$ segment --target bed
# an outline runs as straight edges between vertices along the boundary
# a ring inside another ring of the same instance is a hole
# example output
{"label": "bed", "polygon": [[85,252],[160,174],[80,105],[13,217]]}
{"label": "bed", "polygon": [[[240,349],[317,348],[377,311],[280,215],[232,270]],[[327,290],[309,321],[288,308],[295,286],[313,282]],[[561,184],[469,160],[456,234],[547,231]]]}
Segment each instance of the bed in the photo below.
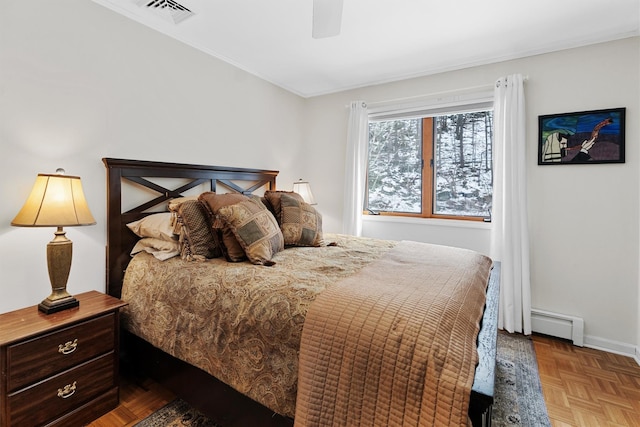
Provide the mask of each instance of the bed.
{"label": "bed", "polygon": [[[178,256],[161,262],[145,252],[132,259],[130,252],[140,239],[126,225],[155,214],[154,208],[202,192],[249,194],[275,191],[277,171],[104,158],[107,174],[107,292],[130,303],[124,317],[123,365],[143,370],[223,425],[335,425],[374,424],[423,425],[439,423],[445,418],[436,410],[427,424],[423,408],[434,402],[450,399],[449,407],[468,409],[468,418],[474,426],[490,426],[494,374],[497,321],[498,270],[495,265],[489,276],[490,261],[471,253],[470,269],[482,263],[480,276],[472,280],[485,282],[474,287],[482,290],[482,298],[466,291],[464,299],[481,300],[472,349],[465,349],[461,372],[471,369],[467,388],[443,380],[435,387],[446,391],[416,399],[415,377],[431,377],[434,371],[447,370],[441,366],[426,366],[433,354],[424,353],[424,364],[416,354],[426,343],[408,340],[410,328],[430,328],[430,320],[415,325],[402,321],[390,322],[385,332],[377,329],[386,322],[375,320],[380,303],[395,307],[397,300],[386,300],[385,275],[409,274],[419,278],[432,273],[420,266],[422,257],[434,260],[429,269],[448,263],[447,274],[456,273],[441,280],[443,286],[468,276],[456,276],[470,254],[457,250],[445,256],[440,248],[409,242],[392,242],[325,234],[323,244],[286,249],[254,264],[245,262],[231,263],[220,257],[201,262],[186,262]],[[394,311],[394,318],[429,318],[428,300],[423,297],[401,309],[424,313],[419,316]],[[384,354],[374,361],[370,355],[363,361],[358,358],[369,350],[368,343],[384,335]],[[258,301],[247,308],[221,296],[226,292],[252,294],[241,301]],[[352,324],[361,317],[357,340],[352,340],[353,331],[345,331],[341,341],[336,338],[346,323]],[[222,284],[211,290],[202,280],[219,274]],[[229,283],[231,279],[263,284],[255,290]],[[371,419],[354,419],[352,415],[379,411],[383,407],[386,412]],[[393,375],[387,391],[381,378],[394,369],[410,375]],[[161,280],[169,280],[172,290],[167,292],[150,289]],[[215,312],[213,331],[204,332],[203,319]],[[414,288],[410,285],[397,298],[413,301]],[[220,353],[196,345],[209,340],[218,344]],[[373,386],[357,379],[371,377],[370,372],[377,372]],[[403,327],[402,340],[386,338]],[[203,295],[215,292],[215,308]],[[193,308],[187,309],[188,295],[195,295]],[[415,271],[404,262],[416,257]],[[235,333],[221,326],[226,322],[236,327]],[[288,321],[294,332],[281,332]],[[466,390],[464,400],[458,401],[460,390]],[[160,331],[150,331],[150,325],[160,326]],[[314,268],[322,273],[311,277]],[[359,300],[362,294],[376,295]],[[348,407],[360,404],[355,412]],[[434,273],[436,280],[445,273]],[[177,332],[175,322],[183,324]],[[131,198],[131,190],[140,194]],[[397,263],[402,270],[392,270]],[[177,302],[167,300],[177,295]],[[167,311],[172,304],[176,312]]]}

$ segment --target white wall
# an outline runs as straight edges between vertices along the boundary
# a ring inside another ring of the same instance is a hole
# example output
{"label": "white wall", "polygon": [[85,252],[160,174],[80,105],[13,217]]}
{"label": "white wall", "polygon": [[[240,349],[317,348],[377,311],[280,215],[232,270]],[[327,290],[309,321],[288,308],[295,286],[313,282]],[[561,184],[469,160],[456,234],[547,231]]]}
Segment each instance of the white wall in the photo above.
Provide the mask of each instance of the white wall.
{"label": "white wall", "polygon": [[379,215],[381,216],[365,216],[363,223],[363,235],[377,238],[395,240],[411,240],[458,247],[469,249],[488,255],[490,251],[489,238],[491,224],[480,222],[444,220],[429,220],[409,218],[403,218]]}
{"label": "white wall", "polygon": [[[532,303],[534,308],[585,318],[585,344],[632,354],[639,341],[638,311],[639,207],[639,129],[640,86],[639,37],[484,66],[327,95],[309,100],[309,131],[307,136],[310,176],[319,205],[327,219],[327,227],[339,230],[342,211],[343,163],[348,110],[345,106],[352,100],[363,100],[370,103],[490,85],[499,77],[514,73],[526,75],[528,161],[529,211],[531,239]],[[538,115],[626,106],[626,163],[613,165],[537,166],[537,119]],[[429,221],[402,223],[375,219],[364,223],[363,234],[375,237],[416,240],[467,247],[484,252],[488,246],[488,230],[481,228],[450,229]],[[324,165],[323,170],[312,167],[318,161]]]}
{"label": "white wall", "polygon": [[97,226],[67,228],[67,235],[74,243],[74,257],[68,287],[71,293],[105,288],[106,200],[105,169],[100,158],[112,157],[274,169],[281,170],[278,184],[288,189],[301,173],[294,163],[301,150],[304,100],[275,86],[116,14],[92,2],[76,0],[3,1],[0,16],[0,192],[3,202],[0,211],[0,313],[38,303],[50,293],[45,251],[46,244],[53,238],[54,229],[31,229],[11,227],[10,222],[25,201],[38,173],[53,173],[57,167],[64,167],[68,173],[81,176],[90,207],[97,221]]}

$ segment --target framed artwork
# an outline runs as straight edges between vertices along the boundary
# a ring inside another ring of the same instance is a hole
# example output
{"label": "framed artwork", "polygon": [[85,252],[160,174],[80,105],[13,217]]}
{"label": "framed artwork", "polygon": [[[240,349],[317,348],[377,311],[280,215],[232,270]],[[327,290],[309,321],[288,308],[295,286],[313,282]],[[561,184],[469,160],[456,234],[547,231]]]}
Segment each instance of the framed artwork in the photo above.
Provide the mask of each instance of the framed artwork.
{"label": "framed artwork", "polygon": [[538,165],[612,163],[625,163],[625,108],[609,109],[539,116]]}

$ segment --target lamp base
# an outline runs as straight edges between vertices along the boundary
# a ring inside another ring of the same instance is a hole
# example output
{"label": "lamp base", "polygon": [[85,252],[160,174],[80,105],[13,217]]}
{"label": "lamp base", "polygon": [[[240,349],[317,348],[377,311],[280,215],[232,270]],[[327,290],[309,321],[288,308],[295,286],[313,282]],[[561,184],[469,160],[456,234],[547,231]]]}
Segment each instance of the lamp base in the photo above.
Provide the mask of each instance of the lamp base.
{"label": "lamp base", "polygon": [[66,285],[70,270],[72,258],[72,242],[66,236],[66,234],[62,227],[58,227],[54,238],[47,246],[47,260],[49,275],[51,283],[52,293],[38,305],[39,311],[49,314],[79,306],[79,301],[66,291]]}
{"label": "lamp base", "polygon": [[48,298],[43,300],[38,306],[38,310],[46,314],[50,314],[64,310],[79,306],[79,302],[73,295],[68,297],[54,300]]}

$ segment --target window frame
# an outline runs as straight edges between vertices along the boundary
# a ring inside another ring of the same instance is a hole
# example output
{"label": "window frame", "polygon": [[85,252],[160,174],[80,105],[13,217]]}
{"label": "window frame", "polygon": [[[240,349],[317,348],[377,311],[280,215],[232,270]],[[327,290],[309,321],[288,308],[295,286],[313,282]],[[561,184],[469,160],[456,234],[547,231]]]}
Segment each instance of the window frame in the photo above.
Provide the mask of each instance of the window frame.
{"label": "window frame", "polygon": [[[483,91],[474,93],[414,101],[410,103],[389,103],[369,109],[368,122],[372,120],[378,121],[417,118],[422,119],[422,184],[421,213],[378,211],[373,214],[368,209],[368,179],[366,177],[363,215],[374,215],[400,217],[453,220],[484,222],[490,222],[490,217],[480,216],[434,214],[434,207],[435,161],[434,157],[435,149],[433,118],[436,116],[484,111],[493,111],[493,92]],[[369,171],[367,154],[367,177]],[[425,121],[430,121],[429,126],[425,126]]]}

